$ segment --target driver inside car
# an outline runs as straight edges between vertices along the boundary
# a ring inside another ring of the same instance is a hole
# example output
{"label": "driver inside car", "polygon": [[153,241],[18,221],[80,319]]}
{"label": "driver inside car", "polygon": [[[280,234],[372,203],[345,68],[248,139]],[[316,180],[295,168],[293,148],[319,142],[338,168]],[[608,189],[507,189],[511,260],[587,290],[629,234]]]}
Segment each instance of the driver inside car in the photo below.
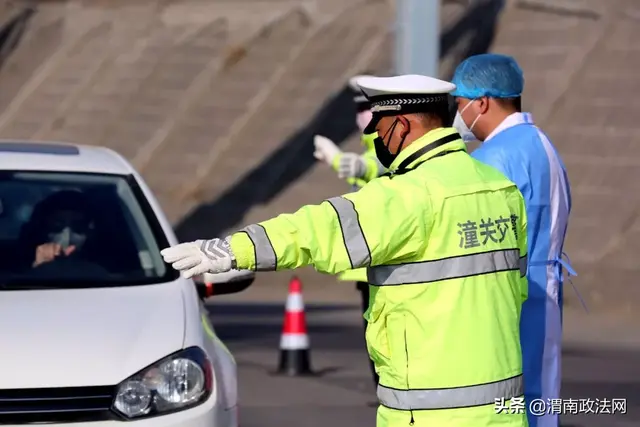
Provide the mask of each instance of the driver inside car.
{"label": "driver inside car", "polygon": [[[86,247],[88,242],[90,243],[95,230],[95,219],[90,206],[85,196],[81,192],[64,190],[57,192],[47,197],[36,206],[27,226],[27,239],[31,259],[30,266],[34,269],[39,269],[49,264],[60,264],[53,261],[74,261],[74,267],[78,267],[75,263],[87,261]],[[91,263],[92,270],[99,266]]]}

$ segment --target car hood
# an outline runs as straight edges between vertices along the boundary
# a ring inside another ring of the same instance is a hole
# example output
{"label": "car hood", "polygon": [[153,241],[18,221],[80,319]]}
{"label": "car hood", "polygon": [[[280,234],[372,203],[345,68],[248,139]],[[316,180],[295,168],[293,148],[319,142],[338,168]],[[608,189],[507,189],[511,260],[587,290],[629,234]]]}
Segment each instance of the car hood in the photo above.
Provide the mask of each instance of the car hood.
{"label": "car hood", "polygon": [[182,293],[178,282],[156,285],[103,288],[18,291],[0,291],[0,335],[3,349],[0,353],[0,388],[21,388],[65,387],[97,385],[115,385],[141,369],[181,348],[184,340],[184,309]]}

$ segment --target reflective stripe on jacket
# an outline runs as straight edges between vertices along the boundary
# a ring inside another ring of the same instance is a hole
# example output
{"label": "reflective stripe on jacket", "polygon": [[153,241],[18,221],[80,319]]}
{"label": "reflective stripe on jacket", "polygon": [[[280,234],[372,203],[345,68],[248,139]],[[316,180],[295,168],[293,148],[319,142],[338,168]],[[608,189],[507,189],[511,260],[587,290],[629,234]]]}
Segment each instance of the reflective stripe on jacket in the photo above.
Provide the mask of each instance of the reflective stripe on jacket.
{"label": "reflective stripe on jacket", "polygon": [[[370,135],[368,137],[362,136],[362,144],[366,147],[366,151],[362,156],[365,162],[366,167],[366,171],[363,178],[350,178],[346,180],[352,187],[352,191],[357,191],[367,183],[373,179],[386,173],[386,169],[381,165],[376,156],[373,140]],[[339,280],[345,281],[366,282],[367,280],[366,268],[360,268],[358,269],[348,270],[341,273],[337,276]]]}
{"label": "reflective stripe on jacket", "polygon": [[500,172],[473,159],[466,152],[465,145],[453,128],[441,128],[430,132],[404,149],[391,167],[392,174],[372,181],[358,191],[250,226],[232,236],[231,245],[241,269],[280,270],[312,265],[319,271],[334,274],[351,268],[368,267],[368,282],[372,284],[367,333],[368,349],[380,376],[378,426],[435,425],[444,427],[466,425],[524,427],[527,423],[525,415],[496,413],[495,402],[522,396],[522,368],[519,335],[520,310],[526,295],[526,216],[522,194]]}

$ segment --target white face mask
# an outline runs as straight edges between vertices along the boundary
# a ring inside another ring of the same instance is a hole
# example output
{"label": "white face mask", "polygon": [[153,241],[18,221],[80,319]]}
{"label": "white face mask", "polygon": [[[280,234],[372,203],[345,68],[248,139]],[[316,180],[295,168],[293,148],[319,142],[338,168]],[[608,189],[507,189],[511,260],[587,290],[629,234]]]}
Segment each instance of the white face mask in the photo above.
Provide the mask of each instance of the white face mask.
{"label": "white face mask", "polygon": [[370,110],[366,110],[361,112],[357,113],[356,118],[356,123],[360,132],[361,134],[372,119],[372,113]]}
{"label": "white face mask", "polygon": [[477,137],[473,134],[472,130],[475,125],[479,119],[481,115],[480,114],[475,118],[470,127],[468,127],[462,118],[462,113],[476,100],[472,100],[461,111],[457,111],[456,115],[453,122],[453,126],[460,134],[464,142],[471,142],[477,140]]}
{"label": "white face mask", "polygon": [[61,231],[53,233],[49,233],[48,235],[50,242],[59,244],[65,251],[68,247],[73,246],[78,249],[85,243],[86,239],[86,234],[74,232],[70,227],[64,227]]}

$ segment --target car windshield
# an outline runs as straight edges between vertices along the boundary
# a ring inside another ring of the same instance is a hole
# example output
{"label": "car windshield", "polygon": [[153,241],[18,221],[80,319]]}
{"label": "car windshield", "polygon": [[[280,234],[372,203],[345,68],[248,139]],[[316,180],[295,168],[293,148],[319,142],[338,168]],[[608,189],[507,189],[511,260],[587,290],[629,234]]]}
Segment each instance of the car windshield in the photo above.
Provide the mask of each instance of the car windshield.
{"label": "car windshield", "polygon": [[168,245],[167,240],[152,209],[132,176],[77,173],[2,171],[0,175],[0,290],[38,289],[82,287],[126,286],[159,283],[177,279],[177,274],[163,262],[159,249]]}

